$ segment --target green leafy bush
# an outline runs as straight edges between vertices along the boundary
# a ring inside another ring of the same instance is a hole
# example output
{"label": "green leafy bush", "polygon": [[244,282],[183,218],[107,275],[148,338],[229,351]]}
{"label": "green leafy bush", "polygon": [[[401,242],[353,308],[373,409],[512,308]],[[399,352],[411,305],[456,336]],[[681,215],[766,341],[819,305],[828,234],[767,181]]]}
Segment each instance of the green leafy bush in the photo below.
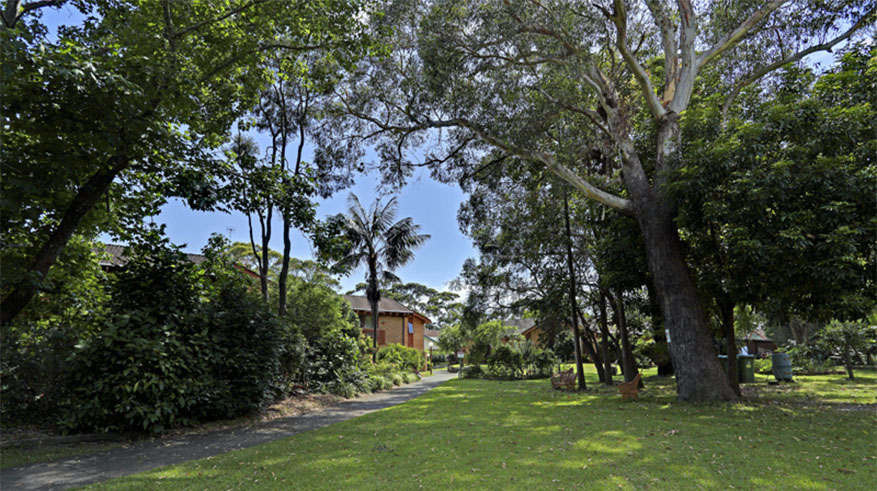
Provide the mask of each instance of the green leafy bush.
{"label": "green leafy bush", "polygon": [[535,351],[530,359],[525,361],[535,369],[533,374],[539,377],[547,377],[551,376],[554,367],[557,363],[557,358],[552,350],[548,349],[541,349]]}
{"label": "green leafy bush", "polygon": [[480,365],[476,364],[464,366],[463,371],[463,378],[478,378],[483,377],[484,373]]}
{"label": "green leafy bush", "polygon": [[208,389],[208,398],[202,406],[203,418],[229,418],[261,409],[274,399],[281,366],[281,342],[285,329],[282,323],[248,287],[249,279],[241,274],[228,259],[219,254],[220,247],[212,241],[214,247],[206,251],[208,260],[205,264],[210,302],[205,304],[211,351],[210,369],[212,382]]}
{"label": "green leafy bush", "polygon": [[125,430],[159,432],[168,427],[193,423],[198,409],[209,397],[211,349],[206,313],[201,298],[203,274],[181,253],[166,246],[165,241],[153,240],[133,249],[133,258],[111,283],[109,312],[92,335],[87,336],[76,348],[71,375],[74,386],[73,402],[62,417],[61,426],[70,430],[120,431]]}
{"label": "green leafy bush", "polygon": [[425,363],[424,355],[418,349],[406,347],[398,344],[391,344],[380,348],[377,354],[377,360],[387,362],[397,367],[398,371],[409,372],[419,371]]}
{"label": "green leafy bush", "polygon": [[754,369],[757,373],[768,374],[772,373],[772,362],[770,358],[762,358],[754,360]]}
{"label": "green leafy bush", "polygon": [[502,344],[494,348],[488,359],[488,369],[491,376],[510,378],[516,378],[523,375],[524,363],[524,356],[519,349],[504,344]]}
{"label": "green leafy bush", "polygon": [[219,249],[213,240],[203,267],[197,266],[156,234],[151,234],[139,245],[129,250],[132,259],[111,283],[107,315],[96,320],[98,327],[78,344],[73,354],[71,380],[74,389],[71,403],[62,416],[61,424],[66,430],[133,431],[158,433],[169,427],[192,424],[205,419],[232,417],[262,408],[273,399],[279,373],[283,325],[251,291],[245,279],[231,264],[213,252]]}

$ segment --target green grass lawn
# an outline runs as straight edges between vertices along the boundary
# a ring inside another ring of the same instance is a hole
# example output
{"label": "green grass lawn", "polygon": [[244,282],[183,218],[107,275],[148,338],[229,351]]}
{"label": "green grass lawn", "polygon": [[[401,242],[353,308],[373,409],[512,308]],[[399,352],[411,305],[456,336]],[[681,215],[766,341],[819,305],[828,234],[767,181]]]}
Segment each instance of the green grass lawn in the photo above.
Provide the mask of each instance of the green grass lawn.
{"label": "green grass lawn", "polygon": [[877,375],[864,371],[853,384],[840,375],[797,378],[798,383],[771,387],[763,383],[747,385],[748,402],[741,404],[688,404],[675,402],[672,380],[647,377],[639,402],[622,402],[615,388],[592,386],[587,393],[563,393],[550,390],[548,380],[509,382],[455,379],[408,403],[335,425],[256,447],[103,483],[97,488],[118,489],[162,488],[223,489],[245,487],[284,489],[509,489],[697,489],[701,488],[828,489],[873,489],[877,480],[877,445],[874,408],[860,405],[877,403]]}

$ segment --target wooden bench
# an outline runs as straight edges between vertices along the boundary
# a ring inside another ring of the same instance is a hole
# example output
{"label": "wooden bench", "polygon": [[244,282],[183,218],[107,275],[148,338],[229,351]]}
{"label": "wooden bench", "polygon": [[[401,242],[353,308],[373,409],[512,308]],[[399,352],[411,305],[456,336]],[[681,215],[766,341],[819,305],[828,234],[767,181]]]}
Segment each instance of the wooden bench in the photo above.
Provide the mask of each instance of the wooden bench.
{"label": "wooden bench", "polygon": [[567,390],[575,390],[576,380],[576,376],[574,371],[571,367],[570,370],[559,372],[551,376],[551,382],[554,389]]}
{"label": "wooden bench", "polygon": [[641,380],[641,374],[637,373],[635,377],[632,381],[628,382],[621,383],[619,386],[619,390],[622,396],[622,400],[626,400],[631,398],[634,400],[638,400],[638,392],[639,384]]}

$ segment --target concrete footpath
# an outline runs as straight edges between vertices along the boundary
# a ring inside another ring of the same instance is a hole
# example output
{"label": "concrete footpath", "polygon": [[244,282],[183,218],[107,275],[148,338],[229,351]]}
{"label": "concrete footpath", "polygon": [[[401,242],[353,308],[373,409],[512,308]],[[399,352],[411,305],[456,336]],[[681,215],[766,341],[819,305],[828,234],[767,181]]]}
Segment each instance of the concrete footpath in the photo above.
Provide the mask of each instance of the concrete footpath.
{"label": "concrete footpath", "polygon": [[17,489],[27,490],[38,489],[66,489],[146,471],[159,467],[195,460],[257,445],[350,419],[405,402],[422,394],[457,375],[439,371],[434,375],[392,390],[368,395],[346,401],[329,408],[297,416],[200,435],[190,435],[136,443],[130,447],[38,464],[0,470],[0,487],[3,491]]}

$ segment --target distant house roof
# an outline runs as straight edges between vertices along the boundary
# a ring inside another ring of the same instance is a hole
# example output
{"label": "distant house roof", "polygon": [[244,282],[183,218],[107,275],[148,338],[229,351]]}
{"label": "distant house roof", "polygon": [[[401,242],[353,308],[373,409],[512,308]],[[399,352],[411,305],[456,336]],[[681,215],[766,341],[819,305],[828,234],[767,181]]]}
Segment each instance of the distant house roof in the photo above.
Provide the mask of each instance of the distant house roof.
{"label": "distant house roof", "polygon": [[756,329],[751,332],[747,334],[745,338],[752,341],[771,341],[763,330],[759,329]]}
{"label": "distant house roof", "polygon": [[[395,300],[390,298],[380,298],[378,305],[378,314],[382,314],[407,316],[409,315],[419,317],[426,323],[432,322],[428,318],[417,312],[407,307]],[[365,296],[351,295],[344,295],[344,298],[348,301],[355,312],[359,313],[370,314],[371,310],[368,300]]]}
{"label": "distant house roof", "polygon": [[439,339],[441,332],[440,330],[424,330],[424,337],[427,337],[437,341]]}
{"label": "distant house roof", "polygon": [[[114,268],[121,267],[127,264],[130,259],[125,253],[128,246],[113,244],[103,244],[103,252],[98,245],[93,251],[98,255],[98,263],[103,268]],[[201,254],[185,253],[187,260],[195,264],[200,264],[206,261],[207,257]],[[255,278],[259,278],[259,274],[239,264],[234,264],[238,269]]]}
{"label": "distant house roof", "polygon": [[502,321],[503,325],[510,326],[515,328],[515,334],[522,334],[527,331],[534,327],[535,327],[536,323],[535,319],[529,318],[523,318],[519,319],[510,319]]}

